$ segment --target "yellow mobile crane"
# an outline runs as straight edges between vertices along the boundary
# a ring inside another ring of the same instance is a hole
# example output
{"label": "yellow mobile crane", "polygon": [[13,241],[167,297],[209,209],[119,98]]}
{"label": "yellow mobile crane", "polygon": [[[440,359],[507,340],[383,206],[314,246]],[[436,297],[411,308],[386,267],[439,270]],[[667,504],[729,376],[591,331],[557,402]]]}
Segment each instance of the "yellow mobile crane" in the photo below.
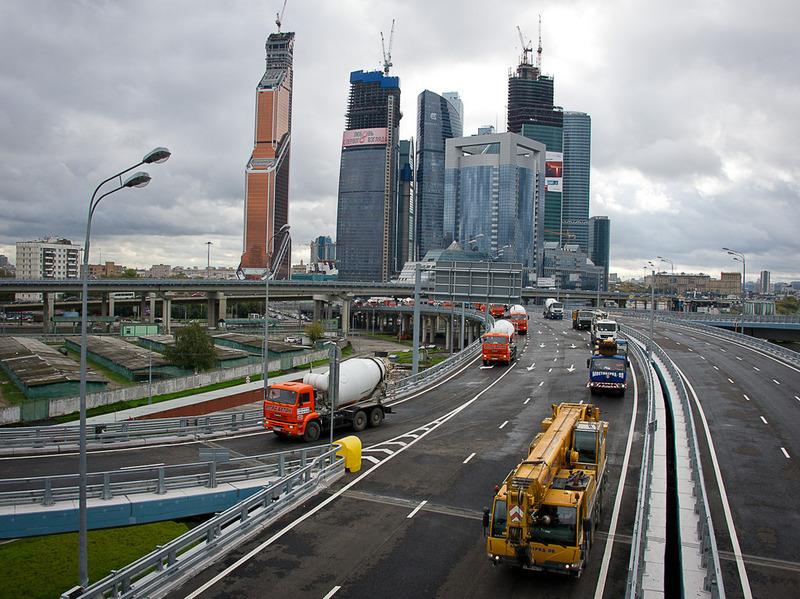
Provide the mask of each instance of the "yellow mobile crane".
{"label": "yellow mobile crane", "polygon": [[497,487],[492,509],[484,508],[483,529],[488,528],[487,555],[494,564],[506,564],[533,570],[546,570],[579,576],[585,566],[593,535],[601,514],[602,494],[607,479],[605,439],[608,431],[608,423],[599,419],[599,409],[591,404],[552,404],[552,416],[542,422],[542,430],[529,445],[527,457],[507,476],[501,486]]}

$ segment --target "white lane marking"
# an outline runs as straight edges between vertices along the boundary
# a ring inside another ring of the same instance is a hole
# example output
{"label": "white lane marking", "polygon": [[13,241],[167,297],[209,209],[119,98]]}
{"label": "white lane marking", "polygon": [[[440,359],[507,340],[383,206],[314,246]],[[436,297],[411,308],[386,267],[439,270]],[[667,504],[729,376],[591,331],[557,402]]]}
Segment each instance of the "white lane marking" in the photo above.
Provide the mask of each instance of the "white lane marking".
{"label": "white lane marking", "polygon": [[506,420],[499,426],[499,429],[503,429],[509,422],[510,421]]}
{"label": "white lane marking", "polygon": [[540,387],[543,386],[544,382],[545,381],[540,381],[539,385]]}
{"label": "white lane marking", "polygon": [[527,367],[527,370],[530,371],[534,369],[535,367],[535,363],[532,363],[531,366]]}
{"label": "white lane marking", "polygon": [[767,420],[762,416],[760,416],[760,418],[764,424],[768,424]]}
{"label": "white lane marking", "polygon": [[461,463],[466,464],[477,454],[474,452],[473,452]]}
{"label": "white lane marking", "polygon": [[[635,423],[638,407],[638,389],[636,373],[635,369],[631,369],[633,388],[633,397],[631,419],[624,458],[622,463],[620,479],[618,484],[612,516],[609,528],[609,537],[611,538],[616,533],[616,529],[628,467],[632,447]],[[598,578],[594,599],[602,599],[604,591],[604,587],[608,572],[613,544],[607,541],[603,555],[603,559],[600,572]]]}
{"label": "white lane marking", "polygon": [[719,368],[715,365],[714,364],[713,368],[718,371],[719,371]]}
{"label": "white lane marking", "polygon": [[778,380],[774,379],[772,379],[775,384],[780,385],[780,382]]}
{"label": "white lane marking", "polygon": [[728,378],[729,382],[732,384],[734,384],[734,381],[730,378]]}
{"label": "white lane marking", "polygon": [[791,457],[790,456],[784,447],[782,447],[780,448],[783,453],[787,459]]}
{"label": "white lane marking", "polygon": [[372,456],[362,454],[362,460],[366,460],[369,461],[374,464],[377,464],[380,460]]}
{"label": "white lane marking", "polygon": [[750,399],[746,394],[742,396],[744,397],[747,401],[750,401]]}
{"label": "white lane marking", "polygon": [[549,368],[548,373],[551,373],[553,369],[551,368]]}
{"label": "white lane marking", "polygon": [[329,593],[325,595],[323,599],[329,599],[335,595],[341,588],[341,587],[342,586],[338,585],[333,587]]}
{"label": "white lane marking", "polygon": [[758,367],[754,366],[753,365],[753,369],[760,372],[760,369]]}
{"label": "white lane marking", "polygon": [[736,359],[740,361],[742,361],[742,358],[738,356],[736,356]]}
{"label": "white lane marking", "polygon": [[407,519],[410,519],[414,517],[417,513],[427,502],[427,500],[423,500],[412,512],[408,514]]}
{"label": "white lane marking", "polygon": [[800,397],[799,396],[795,396],[795,399],[799,401],[800,401]]}
{"label": "white lane marking", "polygon": [[163,466],[166,464],[164,463],[154,463],[154,464],[130,466],[120,467],[119,470],[133,470],[143,468],[153,468]]}
{"label": "white lane marking", "polygon": [[524,402],[524,405],[526,405],[530,402],[531,398],[527,398]]}
{"label": "white lane marking", "polygon": [[312,509],[307,511],[235,562],[190,594],[184,599],[194,599],[221,580],[227,577],[241,566],[260,553],[284,535],[340,497],[344,493],[367,477],[374,471],[387,463],[395,457],[456,416],[476,402],[481,396],[501,381],[505,376],[511,372],[516,364],[512,365],[489,385],[465,403],[436,420],[425,433],[387,458],[371,467]]}
{"label": "white lane marking", "polygon": [[701,355],[702,356],[700,356],[702,360],[706,360],[706,359],[705,357]]}
{"label": "white lane marking", "polygon": [[749,581],[735,527],[733,521],[730,507],[713,441],[705,414],[697,395],[690,382],[677,365],[674,366],[683,379],[687,388],[690,392],[702,422],[720,496],[727,526],[729,533],[740,579],[743,594],[745,599],[752,599],[752,593],[750,588]]}

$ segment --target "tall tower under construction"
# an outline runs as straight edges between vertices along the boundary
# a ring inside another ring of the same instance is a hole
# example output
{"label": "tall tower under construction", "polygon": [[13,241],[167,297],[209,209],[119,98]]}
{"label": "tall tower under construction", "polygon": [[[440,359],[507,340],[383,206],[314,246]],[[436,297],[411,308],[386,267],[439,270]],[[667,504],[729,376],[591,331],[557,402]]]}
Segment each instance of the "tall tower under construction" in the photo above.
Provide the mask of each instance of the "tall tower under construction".
{"label": "tall tower under construction", "polygon": [[553,77],[542,74],[541,61],[542,48],[540,27],[539,44],[534,65],[531,61],[532,47],[526,44],[520,30],[520,39],[523,45],[523,53],[515,73],[509,74],[508,99],[508,120],[507,127],[509,132],[517,133],[545,144],[547,165],[545,201],[539,220],[542,234],[539,238],[543,242],[549,241],[566,242],[562,237],[569,234],[562,230],[563,108],[554,105],[554,82]]}
{"label": "tall tower under construction", "polygon": [[399,78],[377,71],[367,72],[355,71],[350,74],[350,93],[342,144],[338,196],[337,225],[337,264],[339,281],[372,281],[387,282],[398,267],[397,234],[397,221],[399,178],[399,123],[401,118]]}
{"label": "tall tower under construction", "polygon": [[282,241],[277,234],[288,221],[288,202],[293,79],[293,47],[295,34],[291,32],[269,34],[266,44],[266,70],[256,89],[255,147],[246,168],[243,253],[239,269],[248,278],[259,278],[271,267],[276,273],[277,278],[288,278],[291,253],[290,249],[279,265],[271,264],[275,247]]}

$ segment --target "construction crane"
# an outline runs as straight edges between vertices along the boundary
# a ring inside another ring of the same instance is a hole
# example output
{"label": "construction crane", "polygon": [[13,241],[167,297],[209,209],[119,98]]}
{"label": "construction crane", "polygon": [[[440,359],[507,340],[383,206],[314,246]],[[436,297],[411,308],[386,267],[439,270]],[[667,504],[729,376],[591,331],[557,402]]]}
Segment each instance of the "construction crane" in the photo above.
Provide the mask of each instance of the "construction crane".
{"label": "construction crane", "polygon": [[395,20],[393,18],[389,42],[388,51],[386,49],[384,43],[384,39],[383,32],[381,32],[381,39],[383,55],[383,71],[385,76],[387,76],[389,72],[390,67],[393,66],[391,60],[391,51],[392,45]]}
{"label": "construction crane", "polygon": [[523,64],[529,64],[529,53],[532,52],[532,47],[526,44],[523,34],[519,26],[516,27],[518,31],[523,53]]}
{"label": "construction crane", "polygon": [[284,11],[285,11],[287,0],[284,0],[282,9],[281,10],[276,16],[276,20],[275,22],[277,26],[279,34],[281,31],[281,25]]}
{"label": "construction crane", "polygon": [[541,68],[542,46],[541,23],[541,15],[539,15],[539,42],[537,52],[536,64],[536,68],[541,72]]}

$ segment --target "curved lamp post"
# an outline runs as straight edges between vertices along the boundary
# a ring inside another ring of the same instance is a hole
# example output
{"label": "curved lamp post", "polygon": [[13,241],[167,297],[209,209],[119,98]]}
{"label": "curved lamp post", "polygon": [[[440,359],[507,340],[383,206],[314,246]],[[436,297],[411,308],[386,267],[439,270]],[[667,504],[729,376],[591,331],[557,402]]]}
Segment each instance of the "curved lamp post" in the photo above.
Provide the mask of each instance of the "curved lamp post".
{"label": "curved lamp post", "polygon": [[[126,188],[145,187],[152,178],[145,172],[137,172],[123,182],[122,175],[144,164],[164,163],[171,155],[167,148],[159,147],[145,155],[142,161],[110,177],[99,184],[93,194],[89,204],[84,249],[82,279],[81,347],[80,356],[80,388],[79,467],[79,585],[85,588],[88,586],[87,506],[86,405],[87,338],[88,282],[88,270],[91,222],[94,211],[101,200],[107,196]],[[119,186],[97,197],[98,192],[107,183],[119,177]]]}
{"label": "curved lamp post", "polygon": [[742,263],[742,273],[741,296],[741,316],[742,314],[741,332],[744,333],[744,322],[746,291],[745,283],[746,273],[746,264],[745,255],[738,251],[725,247],[721,248],[734,258],[733,259]]}
{"label": "curved lamp post", "polygon": [[670,263],[671,267],[670,290],[670,304],[669,311],[671,311],[672,305],[673,286],[674,272],[674,264],[672,260],[665,258],[661,256],[656,257],[663,262]]}
{"label": "curved lamp post", "polygon": [[[269,280],[274,274],[271,267],[269,257],[267,258],[267,270],[264,276],[265,282],[265,290],[264,341],[263,388],[263,398],[266,402],[268,391],[268,331],[269,309]],[[277,252],[273,252],[273,257],[277,258],[272,263],[277,267],[282,261],[290,240],[290,225],[287,223],[282,226],[277,233],[270,237],[267,243],[267,250],[270,246],[270,243],[279,235],[286,234]]]}

